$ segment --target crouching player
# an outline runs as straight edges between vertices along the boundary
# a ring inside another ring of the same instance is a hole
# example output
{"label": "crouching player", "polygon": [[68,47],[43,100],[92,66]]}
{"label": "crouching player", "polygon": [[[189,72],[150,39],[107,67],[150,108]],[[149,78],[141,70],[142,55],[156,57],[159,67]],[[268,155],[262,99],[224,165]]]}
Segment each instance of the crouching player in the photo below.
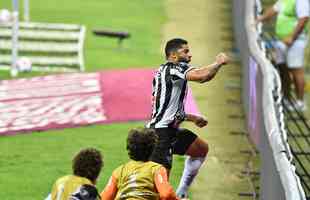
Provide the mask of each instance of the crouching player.
{"label": "crouching player", "polygon": [[86,148],[79,151],[74,157],[72,163],[73,175],[64,176],[58,179],[55,183],[49,196],[44,200],[97,200],[99,196],[96,187],[96,181],[99,175],[103,165],[103,159],[101,154],[99,150],[92,148]]}
{"label": "crouching player", "polygon": [[101,192],[101,200],[139,199],[137,200],[178,200],[172,186],[169,184],[166,169],[161,165],[148,160],[152,153],[157,140],[157,136],[153,129],[145,129],[134,129],[130,131],[127,140],[127,146],[128,154],[131,160],[114,170],[110,179],[104,190]]}

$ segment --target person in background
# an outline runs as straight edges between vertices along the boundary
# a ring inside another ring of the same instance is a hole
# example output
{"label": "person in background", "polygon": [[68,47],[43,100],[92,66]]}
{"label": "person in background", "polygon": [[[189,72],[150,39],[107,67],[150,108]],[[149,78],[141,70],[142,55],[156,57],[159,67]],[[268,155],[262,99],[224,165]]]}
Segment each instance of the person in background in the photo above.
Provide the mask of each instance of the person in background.
{"label": "person in background", "polygon": [[289,99],[291,82],[293,83],[295,87],[295,92],[297,100],[295,105],[298,110],[305,111],[307,107],[304,101],[305,78],[304,75],[304,58],[305,50],[308,40],[308,30],[307,23],[309,19],[310,9],[309,0],[278,0],[275,4],[267,9],[262,15],[257,17],[256,23],[267,21],[277,15],[275,30],[275,33],[278,40],[275,45],[276,47],[276,62],[279,68],[280,74],[282,80],[283,92],[285,99]]}

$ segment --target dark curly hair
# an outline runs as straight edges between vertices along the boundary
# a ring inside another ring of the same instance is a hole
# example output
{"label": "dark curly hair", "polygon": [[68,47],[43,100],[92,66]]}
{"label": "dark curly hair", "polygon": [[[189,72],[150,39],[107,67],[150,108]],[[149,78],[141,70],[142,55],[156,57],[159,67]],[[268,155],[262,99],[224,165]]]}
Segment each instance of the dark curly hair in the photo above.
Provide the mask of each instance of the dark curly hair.
{"label": "dark curly hair", "polygon": [[181,38],[175,38],[170,40],[166,43],[165,50],[166,58],[168,58],[172,52],[175,52],[183,46],[181,45],[187,44],[189,43],[185,40]]}
{"label": "dark curly hair", "polygon": [[127,147],[129,158],[137,161],[148,161],[152,153],[156,143],[158,139],[158,137],[155,133],[154,129],[142,128],[136,128],[138,129],[134,129],[130,130],[128,135],[127,142]]}
{"label": "dark curly hair", "polygon": [[87,148],[80,150],[74,157],[72,163],[73,174],[82,177],[84,177],[90,180],[94,183],[95,183],[100,173],[101,169],[103,165],[103,159],[101,153],[97,149],[91,148]]}

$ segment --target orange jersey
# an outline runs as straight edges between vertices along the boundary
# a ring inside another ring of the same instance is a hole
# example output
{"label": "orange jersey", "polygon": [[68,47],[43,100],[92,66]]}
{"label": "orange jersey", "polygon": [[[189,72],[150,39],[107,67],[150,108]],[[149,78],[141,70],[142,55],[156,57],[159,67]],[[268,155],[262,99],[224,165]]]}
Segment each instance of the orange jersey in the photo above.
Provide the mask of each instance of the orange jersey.
{"label": "orange jersey", "polygon": [[169,184],[166,169],[159,164],[150,161],[148,162],[130,161],[114,170],[108,184],[101,194],[102,200],[140,200],[176,200],[178,199],[175,194],[171,185]]}

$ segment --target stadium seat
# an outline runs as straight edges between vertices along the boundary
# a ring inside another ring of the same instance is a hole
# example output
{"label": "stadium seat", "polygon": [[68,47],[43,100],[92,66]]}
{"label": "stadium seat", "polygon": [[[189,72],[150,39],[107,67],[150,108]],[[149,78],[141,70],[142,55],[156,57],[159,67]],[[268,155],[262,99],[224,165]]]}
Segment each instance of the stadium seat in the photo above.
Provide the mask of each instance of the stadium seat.
{"label": "stadium seat", "polygon": [[[84,66],[83,49],[86,29],[84,26],[71,24],[36,23],[32,22],[21,22],[19,25],[19,57],[27,57],[31,62],[33,71],[54,71],[65,72],[84,71],[85,67]],[[11,55],[12,43],[11,39],[12,35],[12,24],[2,24],[0,27],[0,69],[10,69],[12,60]]]}

